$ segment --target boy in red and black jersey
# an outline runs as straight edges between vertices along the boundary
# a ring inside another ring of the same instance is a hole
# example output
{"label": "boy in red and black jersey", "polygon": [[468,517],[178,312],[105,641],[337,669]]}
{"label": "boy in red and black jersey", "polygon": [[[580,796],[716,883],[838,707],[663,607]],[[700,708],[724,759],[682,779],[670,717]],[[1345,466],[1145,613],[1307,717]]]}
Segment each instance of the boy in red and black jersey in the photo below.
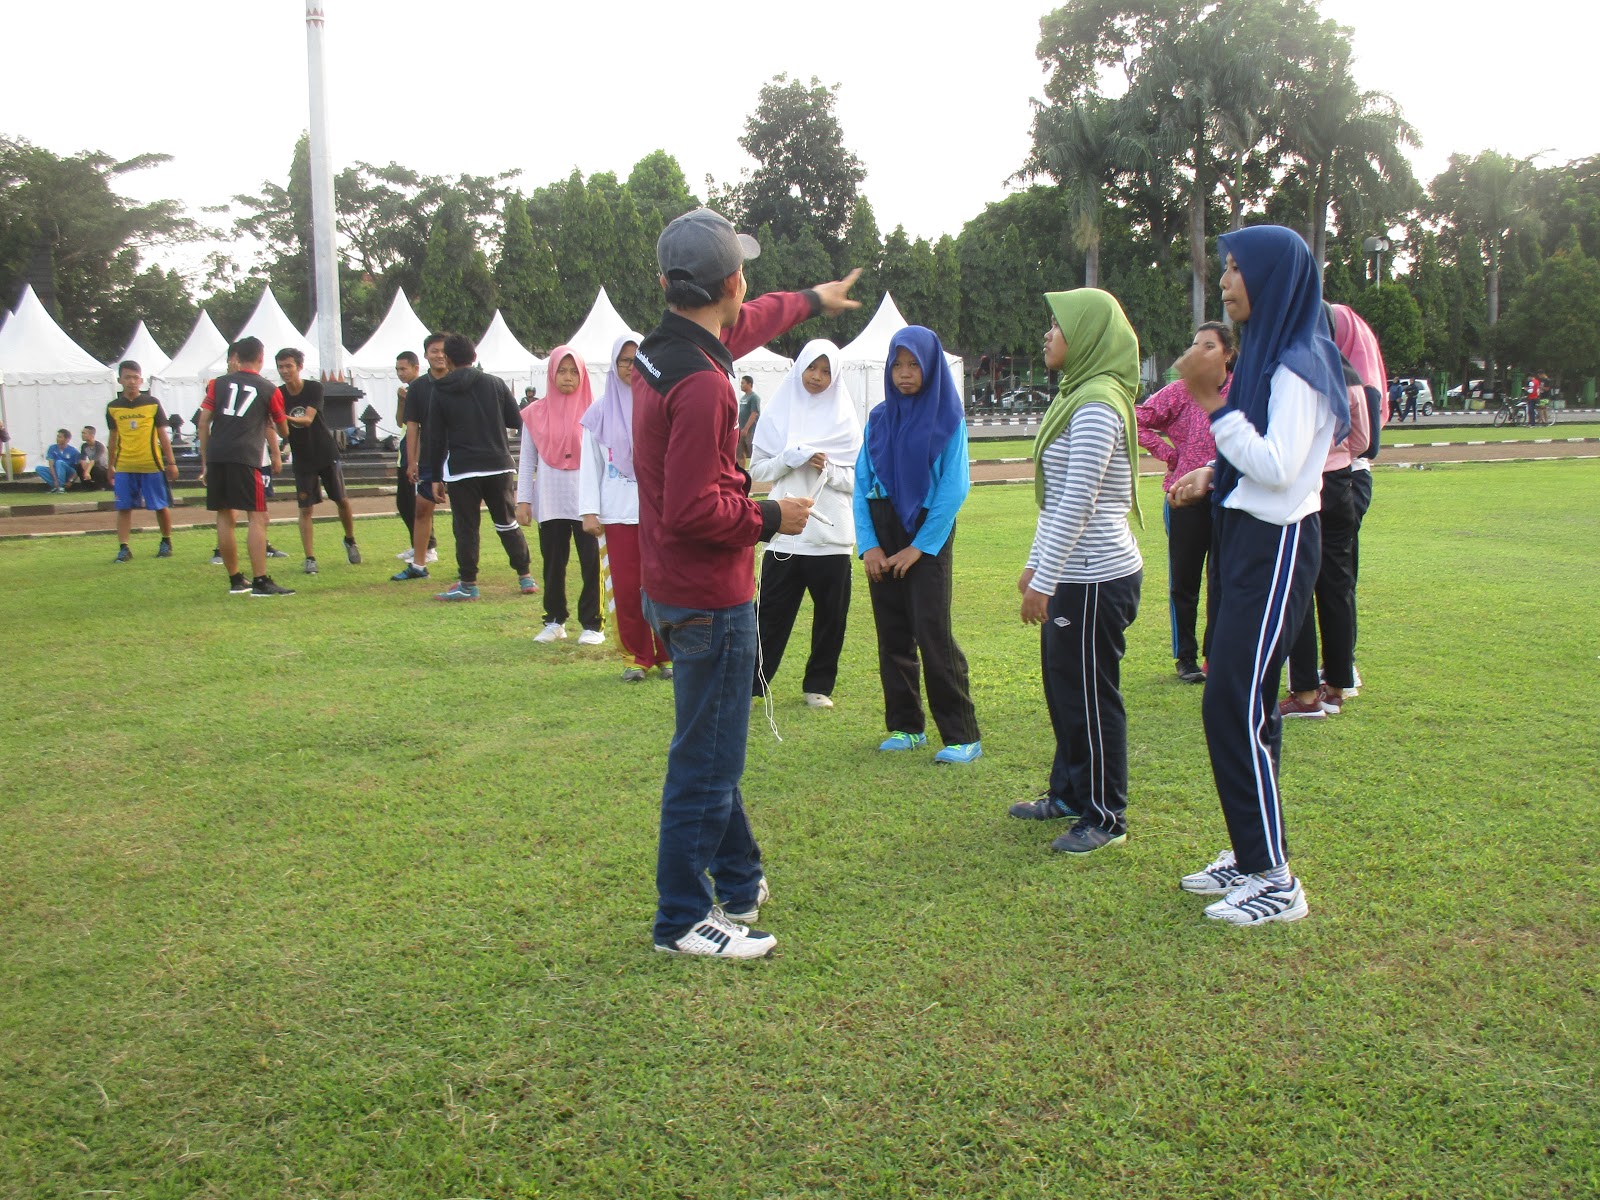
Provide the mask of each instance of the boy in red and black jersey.
{"label": "boy in red and black jersey", "polygon": [[[278,439],[289,434],[279,390],[260,374],[265,349],[259,339],[247,336],[230,347],[229,373],[208,383],[199,418],[198,431],[208,509],[217,512],[218,545],[230,577],[230,593],[268,597],[293,594],[292,590],[279,587],[266,574],[267,520],[265,491],[260,468],[263,442],[267,448],[274,475],[283,468]],[[254,579],[248,584],[239,569],[234,523],[239,510],[248,513],[247,545]]]}

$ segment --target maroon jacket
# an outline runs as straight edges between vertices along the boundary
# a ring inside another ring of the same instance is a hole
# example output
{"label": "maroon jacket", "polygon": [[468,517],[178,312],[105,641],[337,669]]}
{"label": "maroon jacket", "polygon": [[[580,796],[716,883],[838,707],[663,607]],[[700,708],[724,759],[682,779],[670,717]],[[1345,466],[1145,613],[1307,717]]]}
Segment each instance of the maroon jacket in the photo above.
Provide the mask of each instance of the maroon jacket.
{"label": "maroon jacket", "polygon": [[777,502],[750,499],[750,476],[737,464],[738,408],[732,361],[821,312],[818,297],[811,292],[769,293],[743,305],[736,325],[719,340],[691,321],[669,312],[638,348],[634,376],[634,464],[639,493],[642,585],[653,601],[677,607],[719,609],[750,602],[754,594],[754,545],[776,534],[781,518]]}

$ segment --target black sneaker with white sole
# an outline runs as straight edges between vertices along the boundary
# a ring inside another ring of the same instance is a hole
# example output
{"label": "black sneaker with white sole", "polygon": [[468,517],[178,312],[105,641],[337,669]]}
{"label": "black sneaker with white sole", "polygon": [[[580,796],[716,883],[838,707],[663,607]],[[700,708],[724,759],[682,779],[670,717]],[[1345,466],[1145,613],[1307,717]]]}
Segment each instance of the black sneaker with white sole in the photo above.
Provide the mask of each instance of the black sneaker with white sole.
{"label": "black sneaker with white sole", "polygon": [[255,581],[250,590],[250,595],[257,598],[268,597],[290,596],[296,594],[292,589],[288,589],[276,584],[270,576],[262,576]]}
{"label": "black sneaker with white sole", "polygon": [[719,908],[713,908],[708,914],[677,939],[669,943],[655,942],[657,952],[682,955],[728,958],[756,958],[768,956],[776,946],[776,940],[772,935],[730,920]]}
{"label": "black sneaker with white sole", "polygon": [[343,543],[344,548],[347,555],[348,562],[352,565],[360,565],[362,561],[361,555],[356,542],[352,539],[346,538]]}
{"label": "black sneaker with white sole", "polygon": [[229,593],[235,595],[249,595],[252,589],[251,583],[240,572],[230,576],[229,585]]}

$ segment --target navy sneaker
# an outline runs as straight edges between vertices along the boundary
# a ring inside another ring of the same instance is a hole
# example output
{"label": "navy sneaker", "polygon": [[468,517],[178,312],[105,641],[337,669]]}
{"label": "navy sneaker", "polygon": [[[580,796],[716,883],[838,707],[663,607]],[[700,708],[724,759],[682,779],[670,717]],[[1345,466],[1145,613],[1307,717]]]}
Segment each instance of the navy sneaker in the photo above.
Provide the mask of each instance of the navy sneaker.
{"label": "navy sneaker", "polygon": [[133,556],[128,546],[122,544],[114,559],[114,563],[125,563],[131,561]]}
{"label": "navy sneaker", "polygon": [[425,567],[419,568],[408,563],[403,569],[390,577],[392,581],[406,581],[418,579],[425,579],[429,577],[429,572]]}
{"label": "navy sneaker", "polygon": [[1041,821],[1062,819],[1076,814],[1062,802],[1047,792],[1031,801],[1021,802],[1011,805],[1008,812],[1011,817],[1019,819]]}
{"label": "navy sneaker", "polygon": [[173,552],[170,540],[164,537],[160,542],[156,556],[158,558],[167,558],[172,557]]}
{"label": "navy sneaker", "polygon": [[1080,818],[1074,826],[1051,843],[1051,850],[1071,854],[1088,854],[1105,848],[1123,844],[1126,840],[1126,831],[1111,832]]}

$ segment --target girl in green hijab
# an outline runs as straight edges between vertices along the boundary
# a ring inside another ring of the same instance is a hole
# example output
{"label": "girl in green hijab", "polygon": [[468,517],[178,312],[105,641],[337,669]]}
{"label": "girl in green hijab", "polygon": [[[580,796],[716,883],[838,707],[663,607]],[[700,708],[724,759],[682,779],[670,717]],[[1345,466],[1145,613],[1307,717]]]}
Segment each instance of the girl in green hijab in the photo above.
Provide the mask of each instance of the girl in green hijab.
{"label": "girl in green hijab", "polygon": [[1012,805],[1011,816],[1034,820],[1071,819],[1070,829],[1052,842],[1052,850],[1083,855],[1125,841],[1127,779],[1126,716],[1120,692],[1120,661],[1126,650],[1125,632],[1137,614],[1143,562],[1127,520],[1130,507],[1137,515],[1135,391],[1139,380],[1138,339],[1114,297],[1094,288],[1046,295],[1053,318],[1043,343],[1046,366],[1060,375],[1059,393],[1045,414],[1035,443],[1036,495],[1041,511],[1032,548],[1019,582],[1022,621],[1041,626],[1041,662],[1046,701],[1057,741],[1047,792],[1036,800]]}

